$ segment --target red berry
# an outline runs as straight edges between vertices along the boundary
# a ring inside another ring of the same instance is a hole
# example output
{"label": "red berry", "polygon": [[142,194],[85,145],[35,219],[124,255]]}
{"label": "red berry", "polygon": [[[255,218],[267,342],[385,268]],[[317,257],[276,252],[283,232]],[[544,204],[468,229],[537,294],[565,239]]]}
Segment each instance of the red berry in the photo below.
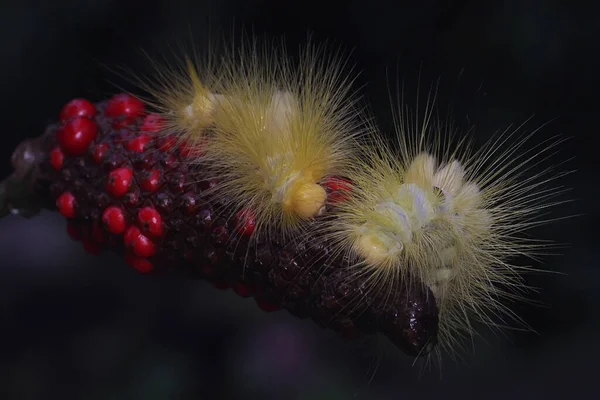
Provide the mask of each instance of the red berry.
{"label": "red berry", "polygon": [[82,236],[79,230],[77,225],[70,221],[68,221],[67,226],[67,232],[70,237],[75,241],[80,241]]}
{"label": "red berry", "polygon": [[158,148],[163,151],[166,152],[170,151],[173,147],[175,147],[177,143],[177,139],[173,136],[169,135],[161,139]]}
{"label": "red berry", "polygon": [[126,226],[126,221],[125,216],[121,208],[116,206],[110,206],[103,211],[102,219],[105,229],[114,234],[121,234],[125,232]]}
{"label": "red berry", "polygon": [[160,176],[160,171],[156,169],[153,169],[146,177],[141,180],[140,185],[143,189],[147,191],[152,192],[156,191],[158,189]]}
{"label": "red berry", "polygon": [[140,129],[143,132],[156,133],[163,129],[165,125],[165,120],[161,115],[157,114],[148,114],[145,118]]}
{"label": "red berry", "polygon": [[138,219],[139,223],[142,227],[142,231],[151,235],[151,236],[158,237],[162,236],[163,232],[162,218],[158,211],[151,207],[143,207],[138,213]]}
{"label": "red berry", "polygon": [[252,294],[251,293],[248,287],[244,284],[240,282],[236,282],[233,286],[233,291],[234,289],[235,293],[242,297],[248,297]]}
{"label": "red berry", "polygon": [[75,196],[69,192],[65,192],[59,196],[56,202],[56,207],[57,205],[58,210],[64,217],[69,218],[74,218],[76,215],[76,203]]}
{"label": "red berry", "polygon": [[60,113],[60,120],[64,123],[73,118],[78,117],[91,118],[96,115],[96,107],[92,103],[85,99],[76,98],[64,105]]}
{"label": "red berry", "polygon": [[120,167],[110,172],[108,178],[106,188],[109,193],[110,194],[116,197],[121,197],[127,193],[131,184],[133,173],[131,169],[126,167]]}
{"label": "red berry", "polygon": [[251,210],[247,209],[243,209],[236,214],[235,218],[236,230],[243,235],[250,236],[254,232],[256,225],[256,218],[255,213]]}
{"label": "red berry", "polygon": [[199,157],[205,154],[205,150],[206,144],[205,139],[200,139],[200,143],[196,143],[192,144],[184,140],[179,149],[180,153],[183,157]]}
{"label": "red berry", "polygon": [[66,124],[62,133],[59,137],[59,142],[61,146],[67,154],[78,156],[83,155],[97,135],[97,127],[96,123],[86,118],[77,117]]}
{"label": "red berry", "polygon": [[60,148],[56,147],[51,150],[50,155],[50,163],[55,170],[60,170],[62,167],[64,163],[64,154]]}
{"label": "red berry", "polygon": [[128,252],[125,256],[126,263],[140,272],[145,273],[150,272],[154,268],[151,262],[144,258],[138,257]]}
{"label": "red berry", "polygon": [[277,311],[281,309],[281,307],[275,304],[267,302],[267,301],[260,299],[256,299],[256,302],[260,309],[261,308],[263,311],[268,312],[272,312]]}
{"label": "red berry", "polygon": [[88,238],[85,238],[81,240],[85,251],[93,255],[97,255],[101,253],[102,251],[102,246],[92,240]]}
{"label": "red berry", "polygon": [[109,148],[107,144],[105,143],[102,143],[95,145],[92,151],[92,157],[95,163],[100,164],[103,160],[105,157],[107,153]]}
{"label": "red berry", "polygon": [[152,141],[153,138],[150,135],[146,134],[140,134],[140,135],[128,141],[125,146],[127,150],[136,152],[140,153],[144,151],[146,144],[147,144]]}
{"label": "red berry", "polygon": [[132,247],[134,242],[141,233],[141,231],[137,226],[133,225],[130,225],[126,230],[124,234],[124,244],[127,248],[131,248]]}
{"label": "red berry", "polygon": [[154,243],[146,236],[140,233],[137,237],[133,242],[133,250],[136,255],[143,257],[150,257],[155,254],[156,250]]}
{"label": "red berry", "polygon": [[128,94],[119,94],[112,97],[108,102],[105,112],[106,116],[113,117],[123,116],[133,118],[141,116],[144,112],[144,103],[137,98]]}

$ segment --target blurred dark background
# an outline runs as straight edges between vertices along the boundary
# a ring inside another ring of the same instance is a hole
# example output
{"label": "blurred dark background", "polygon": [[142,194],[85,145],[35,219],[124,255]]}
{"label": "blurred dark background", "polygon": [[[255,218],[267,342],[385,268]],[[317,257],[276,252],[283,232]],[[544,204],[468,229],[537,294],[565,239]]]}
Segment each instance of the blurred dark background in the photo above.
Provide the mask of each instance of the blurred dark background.
{"label": "blurred dark background", "polygon": [[547,307],[521,305],[515,309],[536,331],[484,336],[460,361],[445,360],[442,369],[421,373],[421,366],[376,339],[348,342],[283,312],[265,314],[251,301],[200,282],[150,279],[136,274],[114,255],[90,256],[66,235],[64,219],[49,212],[30,220],[9,216],[0,222],[0,399],[297,399],[512,398],[560,398],[598,393],[596,378],[600,329],[600,280],[598,238],[598,144],[598,52],[600,7],[577,2],[507,0],[503,1],[436,0],[412,1],[357,0],[303,1],[242,0],[189,1],[129,0],[3,0],[0,6],[0,70],[2,138],[2,178],[9,174],[9,157],[20,140],[41,134],[47,122],[55,120],[62,105],[74,96],[98,100],[117,92],[112,82],[127,85],[105,67],[125,66],[135,71],[146,66],[139,49],[158,55],[170,52],[168,46],[193,38],[201,44],[209,22],[212,29],[251,28],[257,33],[284,35],[292,51],[311,31],[316,42],[331,40],[352,52],[352,60],[362,72],[359,82],[382,128],[391,127],[386,72],[414,83],[420,71],[424,86],[442,77],[441,103],[453,102],[456,115],[467,115],[475,125],[478,140],[534,115],[530,128],[554,119],[535,136],[540,141],[560,133],[572,138],[561,147],[560,160],[573,159],[564,167],[578,171],[560,183],[573,188],[569,196],[577,201],[555,209],[555,215],[586,214],[539,229],[539,236],[570,245],[560,255],[546,258],[542,267],[565,274],[534,275],[527,280],[541,290],[531,297]]}

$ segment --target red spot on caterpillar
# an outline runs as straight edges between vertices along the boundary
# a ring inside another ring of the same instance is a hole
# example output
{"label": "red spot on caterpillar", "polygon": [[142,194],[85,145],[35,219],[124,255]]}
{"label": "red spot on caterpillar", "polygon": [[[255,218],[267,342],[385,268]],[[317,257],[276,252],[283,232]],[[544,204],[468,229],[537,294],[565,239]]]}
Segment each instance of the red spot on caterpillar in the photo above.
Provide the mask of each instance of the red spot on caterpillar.
{"label": "red spot on caterpillar", "polygon": [[328,177],[323,181],[323,185],[328,189],[328,202],[332,204],[338,203],[343,201],[347,199],[352,188],[352,184],[349,180],[339,177]]}
{"label": "red spot on caterpillar", "polygon": [[79,117],[72,120],[66,124],[60,136],[58,137],[59,143],[65,152],[70,155],[78,156],[82,155],[87,151],[89,146],[96,137],[97,135],[97,126],[94,122],[86,118]]}
{"label": "red spot on caterpillar", "polygon": [[165,121],[163,117],[157,114],[147,114],[140,128],[142,132],[156,133],[163,129],[165,125]]}
{"label": "red spot on caterpillar", "polygon": [[154,192],[159,188],[160,171],[156,169],[154,169],[149,173],[140,182],[140,186],[145,190],[149,192]]}
{"label": "red spot on caterpillar", "polygon": [[72,119],[77,117],[92,118],[96,115],[96,107],[92,103],[85,99],[80,98],[76,98],[64,105],[60,113],[60,121],[64,123]]}
{"label": "red spot on caterpillar", "polygon": [[64,163],[64,154],[60,148],[56,147],[51,150],[50,155],[50,163],[55,170],[60,170],[62,167]]}
{"label": "red spot on caterpillar", "polygon": [[125,167],[120,167],[110,172],[107,181],[106,188],[109,193],[110,194],[116,197],[121,197],[125,195],[129,189],[132,180],[133,174],[132,169]]}
{"label": "red spot on caterpillar", "polygon": [[236,230],[243,235],[250,236],[254,232],[256,225],[256,217],[255,213],[251,210],[247,209],[243,209],[236,214],[235,218]]}
{"label": "red spot on caterpillar", "polygon": [[98,164],[102,163],[108,152],[109,146],[105,143],[102,143],[95,145],[92,151],[92,158],[94,162]]}
{"label": "red spot on caterpillar", "polygon": [[140,153],[144,151],[145,147],[148,143],[152,141],[152,137],[150,135],[146,134],[140,134],[140,135],[128,141],[125,146],[127,150]]}
{"label": "red spot on caterpillar", "polygon": [[266,312],[274,312],[280,310],[281,308],[280,306],[266,301],[262,299],[256,299],[256,302],[260,309],[261,309]]}
{"label": "red spot on caterpillar", "polygon": [[116,206],[109,206],[103,213],[102,219],[105,229],[110,232],[114,234],[123,234],[127,226],[125,216],[122,209]]}
{"label": "red spot on caterpillar", "polygon": [[142,273],[147,273],[151,271],[154,267],[152,263],[146,259],[135,255],[128,252],[125,256],[126,263],[138,271]]}
{"label": "red spot on caterpillar", "polygon": [[163,229],[162,218],[158,211],[151,207],[143,207],[138,213],[138,220],[143,232],[155,237],[160,237],[163,233]]}
{"label": "red spot on caterpillar", "polygon": [[145,236],[137,226],[130,226],[126,231],[124,235],[124,243],[128,250],[133,250],[133,253],[138,256],[147,258],[155,254],[156,250],[154,243],[146,236]]}
{"label": "red spot on caterpillar", "polygon": [[122,94],[114,95],[108,102],[105,112],[106,116],[113,117],[124,117],[135,118],[143,115],[145,107],[143,102],[137,98],[128,94]]}
{"label": "red spot on caterpillar", "polygon": [[56,203],[58,210],[64,217],[69,218],[74,218],[76,215],[76,202],[75,197],[72,193],[68,192],[64,192],[57,198]]}

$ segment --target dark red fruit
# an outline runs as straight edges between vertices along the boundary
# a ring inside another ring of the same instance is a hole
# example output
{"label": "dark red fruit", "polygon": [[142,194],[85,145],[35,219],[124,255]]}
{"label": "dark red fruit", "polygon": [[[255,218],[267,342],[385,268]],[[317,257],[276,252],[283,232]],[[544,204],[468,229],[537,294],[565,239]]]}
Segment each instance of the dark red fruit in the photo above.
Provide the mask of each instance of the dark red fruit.
{"label": "dark red fruit", "polygon": [[141,231],[137,226],[133,225],[130,225],[126,230],[124,234],[124,243],[125,247],[130,248],[133,246],[133,243],[136,239],[141,233]]}
{"label": "dark red fruit", "polygon": [[104,212],[102,216],[103,223],[106,230],[114,234],[120,234],[124,233],[127,226],[126,220],[123,211],[120,207],[114,206],[109,206]]}
{"label": "dark red fruit", "polygon": [[151,207],[143,207],[138,213],[138,221],[141,227],[143,232],[148,234],[154,237],[159,237],[163,235],[163,229],[162,218],[158,211]]}
{"label": "dark red fruit", "polygon": [[128,252],[125,256],[126,263],[140,272],[147,273],[151,271],[154,267],[152,263],[146,259],[135,255]]}
{"label": "dark red fruit", "polygon": [[96,137],[97,135],[97,126],[95,122],[83,117],[77,117],[66,124],[60,137],[59,142],[64,151],[69,155],[79,156],[84,154],[88,149],[89,146]]}
{"label": "dark red fruit", "polygon": [[145,118],[140,128],[142,132],[156,133],[163,129],[165,125],[165,119],[161,115],[157,114],[148,114]]}
{"label": "dark red fruit", "polygon": [[158,189],[159,185],[160,175],[160,171],[157,169],[153,169],[148,175],[141,180],[140,185],[143,189],[149,192],[154,192]]}
{"label": "dark red fruit", "polygon": [[86,238],[82,239],[83,249],[90,254],[95,255],[99,255],[102,251],[102,246],[91,239],[89,238]]}
{"label": "dark red fruit", "polygon": [[237,281],[233,286],[233,291],[234,289],[235,293],[242,297],[248,297],[252,294],[251,293],[249,289],[246,285],[241,282]]}
{"label": "dark red fruit", "polygon": [[349,180],[339,177],[329,177],[324,180],[323,184],[329,191],[327,199],[329,203],[333,204],[341,202],[346,200],[349,198],[352,184]]}
{"label": "dark red fruit", "polygon": [[50,163],[55,170],[60,170],[62,167],[64,163],[64,154],[60,148],[56,147],[51,150],[50,155]]}
{"label": "dark red fruit", "polygon": [[145,107],[143,102],[137,98],[128,94],[118,94],[111,98],[108,102],[105,112],[106,116],[113,117],[118,117],[122,116],[132,118],[138,117],[143,115]]}
{"label": "dark red fruit", "polygon": [[277,311],[281,309],[281,307],[276,304],[270,303],[264,300],[260,299],[256,299],[256,302],[260,309],[261,308],[263,311],[268,312],[273,312]]}
{"label": "dark red fruit", "polygon": [[150,135],[146,134],[140,134],[140,135],[128,141],[125,146],[127,150],[140,153],[144,151],[145,147],[148,143],[152,141],[153,138]]}
{"label": "dark red fruit", "polygon": [[109,147],[106,143],[102,143],[95,145],[92,151],[92,158],[94,162],[98,164],[102,163],[108,153]]}
{"label": "dark red fruit", "polygon": [[96,107],[92,103],[85,99],[80,98],[76,98],[64,105],[60,113],[60,121],[64,123],[69,121],[70,119],[78,117],[93,118],[96,114]]}
{"label": "dark red fruit", "polygon": [[109,193],[110,194],[115,197],[121,197],[125,195],[129,189],[133,178],[133,173],[131,169],[126,167],[120,167],[110,172],[107,181],[106,188]]}
{"label": "dark red fruit", "polygon": [[243,209],[236,214],[235,218],[236,230],[243,235],[250,236],[254,232],[256,225],[256,218],[255,213],[251,210],[247,209]]}
{"label": "dark red fruit", "polygon": [[137,237],[133,242],[132,246],[135,254],[141,257],[150,257],[155,254],[156,250],[154,243],[146,236],[140,233]]}
{"label": "dark red fruit", "polygon": [[68,221],[67,226],[67,232],[70,237],[75,241],[77,241],[81,240],[82,236],[77,225],[70,221]]}
{"label": "dark red fruit", "polygon": [[56,201],[56,205],[58,210],[64,217],[69,218],[74,218],[76,215],[76,203],[75,196],[69,192],[65,192],[59,196]]}
{"label": "dark red fruit", "polygon": [[175,147],[177,143],[177,139],[173,136],[169,135],[160,139],[159,142],[158,148],[162,151],[163,151],[167,152],[171,150]]}

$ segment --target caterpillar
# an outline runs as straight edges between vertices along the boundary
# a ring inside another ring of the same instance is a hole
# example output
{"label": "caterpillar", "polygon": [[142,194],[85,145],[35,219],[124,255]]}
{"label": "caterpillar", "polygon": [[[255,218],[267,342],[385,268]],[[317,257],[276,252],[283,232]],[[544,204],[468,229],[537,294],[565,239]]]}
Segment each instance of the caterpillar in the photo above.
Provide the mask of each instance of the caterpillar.
{"label": "caterpillar", "polygon": [[[451,351],[461,334],[473,335],[473,317],[493,325],[488,313],[509,312],[501,300],[525,288],[518,278],[519,267],[510,264],[510,256],[535,253],[541,245],[514,236],[543,221],[536,217],[559,191],[545,191],[541,185],[561,175],[521,175],[546,152],[520,157],[515,151],[529,138],[507,133],[477,153],[453,149],[443,139],[444,126],[433,123],[430,107],[421,121],[400,113],[397,122],[398,150],[393,150],[373,125],[365,124],[351,88],[353,79],[341,73],[342,59],[319,48],[307,47],[294,68],[285,53],[273,53],[253,45],[231,52],[212,68],[201,71],[189,60],[182,69],[160,73],[147,101],[123,92],[96,104],[80,97],[65,104],[56,123],[48,126],[41,137],[23,142],[13,154],[14,174],[2,183],[0,211],[33,214],[40,206],[59,211],[67,220],[67,232],[93,254],[109,249],[123,255],[128,265],[142,273],[152,275],[181,274],[210,281],[218,287],[233,289],[239,296],[253,297],[264,311],[285,310],[349,337],[382,333],[408,356],[427,356],[439,348]],[[498,154],[500,148],[511,139],[516,143]]]}

